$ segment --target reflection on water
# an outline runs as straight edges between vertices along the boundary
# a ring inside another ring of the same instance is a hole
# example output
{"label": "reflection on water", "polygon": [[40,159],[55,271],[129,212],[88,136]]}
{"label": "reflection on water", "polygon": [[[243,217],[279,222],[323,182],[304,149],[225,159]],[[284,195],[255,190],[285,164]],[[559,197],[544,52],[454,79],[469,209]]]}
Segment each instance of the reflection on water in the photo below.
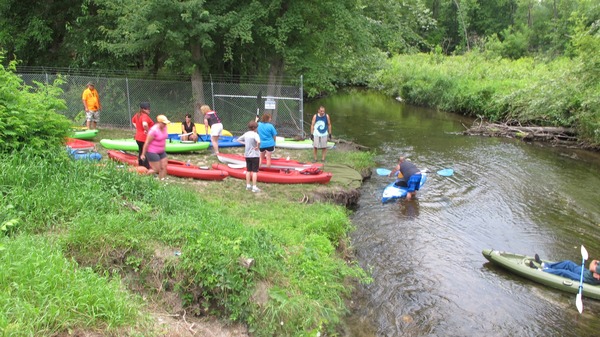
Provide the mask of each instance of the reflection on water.
{"label": "reflection on water", "polygon": [[[383,188],[391,179],[375,175],[361,187],[359,206],[352,218],[356,228],[352,238],[358,261],[365,269],[372,270],[373,284],[358,287],[355,297],[356,308],[348,321],[348,336],[596,336],[600,325],[600,301],[584,299],[584,314],[579,316],[574,304],[575,296],[546,288],[490,265],[480,252],[486,247],[532,255],[536,252],[547,258],[580,260],[579,245],[584,244],[592,258],[600,257],[600,156],[588,152],[548,148],[522,143],[515,140],[464,136],[457,134],[470,122],[453,115],[427,109],[409,107],[377,94],[353,92],[324,99],[307,105],[306,111],[314,111],[318,105],[324,105],[331,116],[334,135],[372,147],[377,153],[378,166],[392,168],[400,154],[407,155],[422,169],[426,168],[431,172],[416,201],[401,201],[382,205],[380,201]],[[455,174],[450,177],[439,176],[434,172],[443,168],[454,168]]]}

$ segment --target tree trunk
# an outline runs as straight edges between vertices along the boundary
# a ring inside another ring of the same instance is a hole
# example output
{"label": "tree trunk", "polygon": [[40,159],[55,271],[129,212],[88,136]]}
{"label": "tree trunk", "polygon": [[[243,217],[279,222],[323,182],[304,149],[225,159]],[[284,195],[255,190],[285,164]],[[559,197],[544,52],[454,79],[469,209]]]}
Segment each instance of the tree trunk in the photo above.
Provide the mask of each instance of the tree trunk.
{"label": "tree trunk", "polygon": [[[270,65],[268,81],[267,96],[276,97],[281,95],[280,88],[281,90],[281,80],[283,76],[283,71],[284,63],[283,58],[279,55],[275,55],[271,58]],[[273,122],[275,123],[277,119],[277,110],[268,110],[264,111],[272,114]]]}
{"label": "tree trunk", "polygon": [[194,41],[191,45],[192,61],[194,65],[193,70],[191,75],[192,89],[192,95],[194,102],[194,112],[193,119],[195,123],[199,123],[203,121],[203,117],[199,109],[199,104],[206,104],[207,101],[204,96],[203,83],[203,75],[200,66],[202,58],[202,50],[200,44]]}

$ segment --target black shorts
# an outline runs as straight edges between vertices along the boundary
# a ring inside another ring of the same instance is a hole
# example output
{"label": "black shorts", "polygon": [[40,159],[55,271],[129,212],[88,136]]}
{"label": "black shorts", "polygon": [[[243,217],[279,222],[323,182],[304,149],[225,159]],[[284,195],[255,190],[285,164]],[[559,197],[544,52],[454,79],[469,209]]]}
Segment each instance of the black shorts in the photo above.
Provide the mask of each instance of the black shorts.
{"label": "black shorts", "polygon": [[260,152],[266,152],[264,151],[273,152],[275,148],[275,147],[276,146],[270,146],[272,147],[260,148]]}
{"label": "black shorts", "polygon": [[246,168],[248,172],[258,172],[259,170],[260,162],[260,158],[258,157],[249,157],[251,158],[246,158]]}

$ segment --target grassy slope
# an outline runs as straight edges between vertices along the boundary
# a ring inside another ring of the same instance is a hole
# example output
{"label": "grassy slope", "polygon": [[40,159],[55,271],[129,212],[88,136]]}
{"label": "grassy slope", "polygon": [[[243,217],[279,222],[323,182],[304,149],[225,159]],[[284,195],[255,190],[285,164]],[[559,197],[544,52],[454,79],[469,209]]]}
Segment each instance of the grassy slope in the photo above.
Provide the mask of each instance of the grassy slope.
{"label": "grassy slope", "polygon": [[[167,184],[117,168],[108,161],[102,166],[71,161],[59,152],[51,161],[26,153],[0,160],[0,185],[4,196],[1,201],[3,233],[0,243],[0,269],[5,275],[0,279],[1,299],[0,330],[18,335],[53,334],[67,331],[88,330],[117,335],[160,335],[160,329],[149,318],[149,308],[167,303],[175,308],[175,302],[164,301],[165,294],[177,294],[189,316],[213,313],[232,320],[246,322],[255,335],[303,335],[312,331],[332,331],[345,312],[344,298],[350,291],[348,280],[368,280],[364,272],[341,258],[347,245],[346,235],[351,228],[346,209],[332,204],[299,202],[306,195],[324,187],[313,185],[290,186],[273,184],[263,186],[263,193],[255,194],[246,191],[242,181],[229,178],[222,182],[208,182],[171,178]],[[336,153],[330,158],[344,162],[353,161],[361,169],[370,163],[370,153],[346,155]],[[203,155],[179,155],[198,164],[214,162],[215,156]],[[116,138],[131,135],[130,131],[104,131],[97,137]],[[240,261],[251,258],[256,262],[249,270]],[[300,151],[299,160],[311,155],[310,151]]]}

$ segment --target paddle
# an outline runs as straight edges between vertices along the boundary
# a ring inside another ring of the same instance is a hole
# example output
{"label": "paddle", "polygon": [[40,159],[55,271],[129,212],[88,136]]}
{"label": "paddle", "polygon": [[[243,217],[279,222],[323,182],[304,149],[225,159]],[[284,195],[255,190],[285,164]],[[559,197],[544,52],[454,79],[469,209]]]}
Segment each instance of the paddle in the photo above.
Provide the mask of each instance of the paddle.
{"label": "paddle", "polygon": [[256,117],[255,121],[258,122],[259,119],[260,107],[262,100],[261,92],[259,90],[259,92],[257,96],[257,108]]}
{"label": "paddle", "polygon": [[379,176],[388,176],[391,172],[391,170],[383,168],[377,168],[376,171]]}
{"label": "paddle", "polygon": [[582,313],[583,309],[582,297],[583,283],[583,278],[584,266],[585,262],[588,258],[588,253],[584,246],[582,245],[581,244],[582,265],[580,277],[579,290],[576,299],[576,306],[580,314]]}
{"label": "paddle", "polygon": [[450,168],[446,168],[448,169],[444,169],[437,171],[437,174],[441,176],[448,177],[452,176],[454,172],[454,170]]}

